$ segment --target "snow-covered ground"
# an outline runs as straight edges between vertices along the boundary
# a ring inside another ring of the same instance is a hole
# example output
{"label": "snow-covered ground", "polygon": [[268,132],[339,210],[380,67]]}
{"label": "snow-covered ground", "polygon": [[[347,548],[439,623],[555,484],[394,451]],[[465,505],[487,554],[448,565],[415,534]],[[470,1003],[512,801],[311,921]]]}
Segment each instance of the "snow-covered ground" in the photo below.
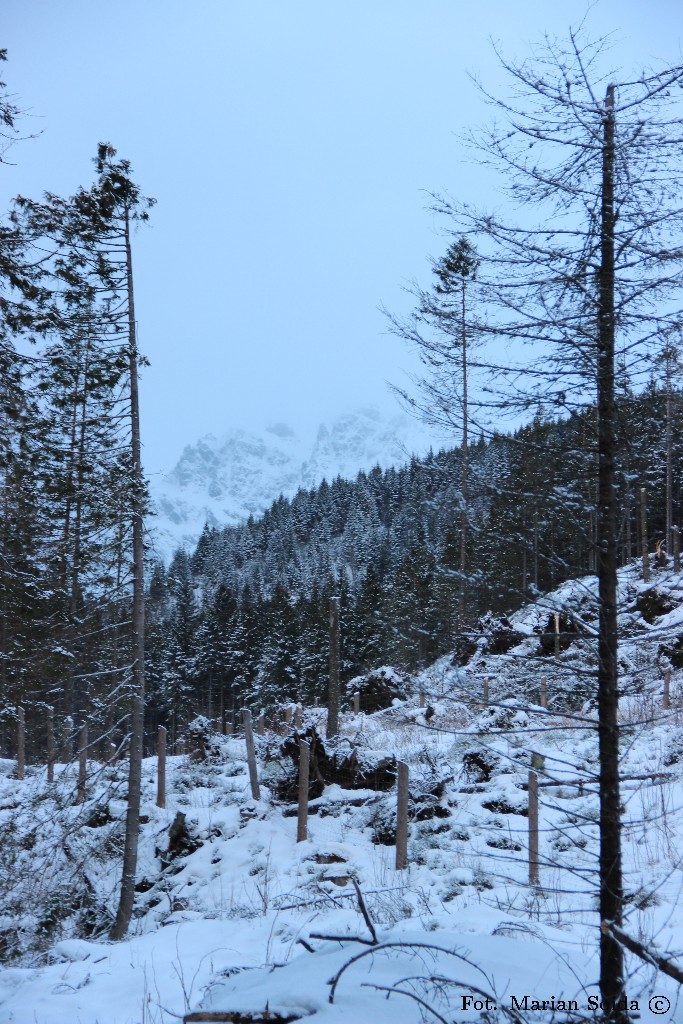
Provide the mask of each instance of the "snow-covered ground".
{"label": "snow-covered ground", "polygon": [[[295,807],[276,797],[290,766],[274,733],[258,739],[262,799],[251,800],[242,738],[215,737],[212,756],[197,765],[188,757],[169,758],[167,809],[156,808],[156,760],[146,759],[137,902],[129,939],[115,945],[103,938],[116,895],[125,769],[92,765],[87,803],[74,804],[74,772],[64,767],[51,788],[38,766],[18,783],[10,761],[0,762],[0,941],[22,951],[0,974],[0,1022],[48,1024],[169,1024],[191,1010],[278,1013],[286,1019],[374,1022],[461,1021],[518,1017],[547,1021],[593,1016],[598,974],[596,732],[591,692],[594,687],[595,580],[570,583],[489,630],[457,666],[447,657],[414,680],[414,695],[372,715],[344,713],[339,753],[354,748],[361,763],[397,756],[410,767],[411,816],[408,871],[394,869],[395,792],[329,786],[311,806],[308,840],[297,845]],[[623,757],[625,931],[683,962],[682,850],[683,812],[683,673],[673,668],[670,709],[662,708],[663,673],[683,632],[683,578],[663,568],[646,587],[634,566],[620,572]],[[641,1021],[683,1021],[675,984],[628,954],[629,998],[637,1002]],[[540,781],[540,885],[528,886],[528,774],[534,761]],[[164,855],[176,813],[186,814],[191,844],[171,859]],[[539,647],[553,645],[552,612],[562,615],[561,656],[539,656]],[[376,932],[376,945],[358,905],[356,881]],[[321,712],[311,708],[305,719],[322,729]],[[538,694],[545,680],[549,707],[539,707]],[[486,680],[490,704],[482,706]]]}

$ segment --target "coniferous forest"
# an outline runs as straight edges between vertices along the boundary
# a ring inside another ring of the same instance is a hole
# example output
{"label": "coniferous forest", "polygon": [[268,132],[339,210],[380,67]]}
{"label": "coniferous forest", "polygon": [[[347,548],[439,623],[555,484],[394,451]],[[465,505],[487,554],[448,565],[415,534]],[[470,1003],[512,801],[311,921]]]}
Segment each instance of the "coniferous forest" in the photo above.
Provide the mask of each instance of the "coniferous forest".
{"label": "coniferous forest", "polygon": [[[199,708],[210,717],[235,714],[244,704],[264,709],[278,702],[326,700],[328,677],[328,608],[331,595],[340,596],[342,673],[344,682],[386,663],[413,672],[460,646],[465,648],[492,627],[486,613],[501,617],[571,578],[595,573],[595,409],[563,418],[546,417],[541,408],[525,428],[470,445],[469,567],[464,577],[460,569],[461,449],[439,451],[400,468],[359,474],[355,482],[338,479],[288,500],[280,497],[262,518],[222,530],[206,527],[195,552],[177,551],[169,567],[157,562],[149,569],[147,671],[153,711],[148,718],[149,735],[160,722],[178,733]],[[649,544],[652,548],[666,535],[667,391],[653,379],[643,395],[619,395],[618,484],[622,516],[619,528],[619,559],[623,566],[640,553],[640,488],[647,491]],[[669,405],[674,466],[673,501],[676,521],[680,516],[680,468],[683,440],[680,395]]]}

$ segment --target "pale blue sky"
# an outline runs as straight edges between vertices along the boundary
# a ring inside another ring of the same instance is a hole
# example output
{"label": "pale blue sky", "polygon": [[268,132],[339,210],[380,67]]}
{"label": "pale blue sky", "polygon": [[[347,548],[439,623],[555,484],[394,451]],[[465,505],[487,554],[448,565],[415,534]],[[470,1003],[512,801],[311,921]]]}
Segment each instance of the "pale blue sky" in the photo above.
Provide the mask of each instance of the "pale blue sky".
{"label": "pale blue sky", "polygon": [[[361,404],[395,405],[384,381],[400,381],[412,358],[387,332],[378,305],[399,311],[411,305],[401,286],[414,277],[428,278],[427,256],[441,254],[447,244],[427,207],[426,191],[446,191],[478,202],[489,198],[492,185],[464,160],[456,132],[486,116],[466,71],[476,71],[495,91],[502,79],[488,40],[494,36],[509,55],[523,56],[544,31],[562,33],[584,15],[587,5],[571,0],[558,5],[492,0],[478,5],[462,0],[244,0],[122,0],[107,4],[86,0],[3,0],[1,44],[10,51],[3,75],[43,135],[12,150],[16,166],[0,170],[0,201],[4,207],[12,194],[66,193],[89,181],[96,142],[107,139],[132,163],[140,188],[158,199],[150,228],[142,228],[135,241],[137,303],[141,344],[152,363],[143,380],[145,463],[150,472],[172,465],[183,446],[203,433],[284,420],[302,427]],[[683,13],[675,0],[599,0],[589,17],[593,35],[618,31],[615,62],[679,61]]]}

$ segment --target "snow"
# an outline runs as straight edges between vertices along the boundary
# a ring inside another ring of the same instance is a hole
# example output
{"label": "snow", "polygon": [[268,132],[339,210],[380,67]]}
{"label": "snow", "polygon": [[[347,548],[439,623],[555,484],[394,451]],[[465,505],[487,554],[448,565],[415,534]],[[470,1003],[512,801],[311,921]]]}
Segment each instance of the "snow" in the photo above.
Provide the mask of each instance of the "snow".
{"label": "snow", "polygon": [[169,473],[151,477],[150,487],[156,514],[149,521],[150,539],[158,556],[168,560],[178,547],[194,548],[205,524],[218,527],[238,524],[265,511],[280,496],[293,497],[299,489],[309,489],[337,477],[354,478],[360,470],[370,471],[376,464],[384,468],[405,463],[412,453],[425,454],[434,443],[434,436],[412,417],[402,413],[388,417],[373,408],[361,408],[340,416],[329,424],[320,424],[314,437],[300,436],[287,424],[272,424],[259,433],[233,429],[222,436],[206,435],[185,449],[174,468]]}
{"label": "snow", "polygon": [[[413,681],[413,695],[379,713],[342,715],[343,742],[365,759],[393,755],[409,763],[412,804],[408,871],[394,871],[394,847],[374,841],[393,820],[396,793],[328,786],[310,808],[309,839],[297,845],[294,808],[274,798],[282,769],[277,736],[257,737],[262,799],[251,800],[243,739],[216,737],[217,754],[201,764],[176,755],[167,761],[168,808],[155,807],[156,759],[145,759],[136,912],[127,941],[110,944],[102,921],[90,938],[78,933],[77,916],[66,916],[43,942],[32,941],[46,896],[87,878],[100,912],[115,908],[125,765],[107,769],[90,762],[88,800],[81,806],[74,804],[75,768],[62,767],[51,790],[43,768],[31,767],[23,783],[13,778],[14,763],[0,760],[0,933],[13,924],[26,929],[22,954],[0,974],[0,1022],[39,1024],[169,1024],[190,1010],[271,1011],[329,1023],[340,1021],[415,1024],[422,1019],[421,998],[447,1021],[479,1021],[484,1010],[466,998],[485,992],[496,1005],[491,1021],[517,1008],[525,1019],[546,1023],[566,1017],[558,1000],[574,1001],[589,1018],[596,993],[598,925],[595,897],[597,839],[596,730],[592,703],[577,711],[594,657],[594,641],[588,628],[558,657],[536,657],[539,632],[554,609],[590,625],[596,608],[593,578],[567,584],[511,617],[511,624],[523,640],[504,654],[490,655],[482,644],[467,665],[455,668],[446,657]],[[656,570],[647,586],[634,565],[620,572],[622,678],[624,857],[628,933],[650,942],[680,964],[683,920],[681,852],[683,825],[683,671],[672,673],[672,710],[662,709],[663,650],[681,635],[683,578],[668,568]],[[637,1001],[641,1022],[683,1021],[675,984],[628,954],[629,998]],[[541,755],[540,887],[528,887],[527,782],[533,754]],[[170,825],[178,811],[185,813],[197,848],[161,867]],[[638,608],[653,594],[672,609],[646,622]],[[357,902],[354,879],[360,888],[378,936],[375,949]],[[550,709],[540,708],[534,694],[540,678],[547,680]],[[647,1006],[652,997],[667,997],[672,1009],[663,1016]],[[330,1003],[331,979],[357,954],[365,954],[343,973]],[[482,676],[489,678],[491,707],[482,707]],[[6,882],[21,877],[17,900],[12,905]],[[109,819],[92,825],[95,807],[107,808]],[[419,692],[427,693],[427,708],[419,708]]]}

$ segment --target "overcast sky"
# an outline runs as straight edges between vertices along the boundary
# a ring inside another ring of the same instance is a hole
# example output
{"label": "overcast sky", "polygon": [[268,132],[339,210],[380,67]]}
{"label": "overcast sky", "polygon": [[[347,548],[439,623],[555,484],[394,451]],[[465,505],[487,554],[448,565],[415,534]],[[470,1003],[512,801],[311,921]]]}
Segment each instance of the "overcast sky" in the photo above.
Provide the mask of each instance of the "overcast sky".
{"label": "overcast sky", "polygon": [[[411,307],[402,287],[413,278],[429,279],[427,256],[440,256],[446,247],[441,224],[426,210],[430,190],[484,202],[492,187],[465,158],[456,133],[487,115],[466,72],[477,72],[494,91],[503,83],[488,37],[496,38],[509,56],[524,56],[545,32],[562,34],[585,15],[586,3],[494,0],[281,0],[136,0],[2,0],[2,39],[10,54],[2,74],[40,136],[7,154],[17,166],[0,169],[0,199],[5,208],[13,194],[67,193],[90,182],[97,141],[110,141],[132,163],[137,183],[159,202],[135,239],[136,300],[141,347],[151,361],[142,383],[146,470],[171,467],[186,442],[236,426],[252,428],[283,419],[304,430],[335,413],[367,403],[395,408],[385,381],[403,382],[412,357],[388,332],[378,305],[400,312]],[[589,18],[592,35],[616,31],[615,64],[680,61],[683,13],[677,0],[598,0]]]}

